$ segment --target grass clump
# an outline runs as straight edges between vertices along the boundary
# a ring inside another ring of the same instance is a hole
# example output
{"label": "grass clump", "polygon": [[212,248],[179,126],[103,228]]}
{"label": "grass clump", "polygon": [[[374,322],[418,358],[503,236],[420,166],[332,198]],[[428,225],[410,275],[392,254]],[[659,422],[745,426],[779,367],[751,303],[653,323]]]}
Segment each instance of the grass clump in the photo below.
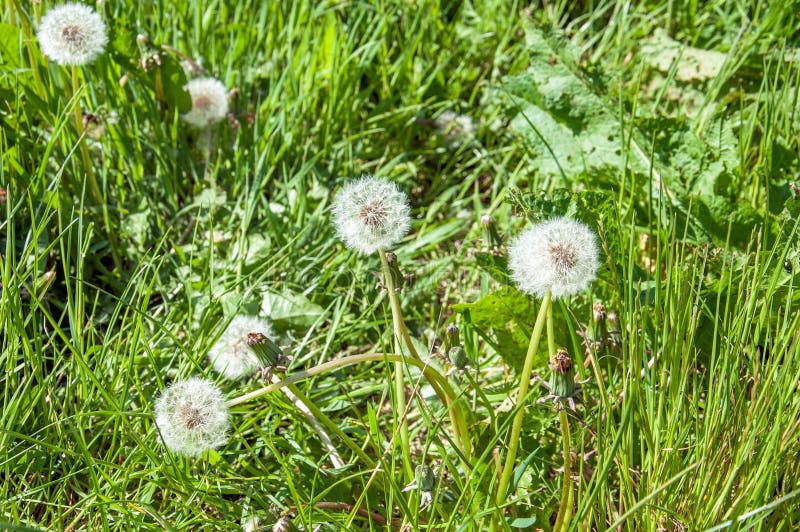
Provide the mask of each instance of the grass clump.
{"label": "grass clump", "polygon": [[[44,529],[270,529],[469,529],[790,530],[798,528],[800,428],[797,271],[798,267],[797,14],[781,2],[744,6],[732,1],[617,3],[397,2],[374,3],[272,2],[139,4],[124,2],[94,6],[90,59],[69,60],[52,48],[53,4],[5,2],[0,30],[0,145],[2,392],[0,423],[0,524]],[[568,221],[586,232],[543,247],[528,231]],[[374,191],[375,198],[341,199],[355,186]],[[191,442],[177,441],[164,420],[178,423]],[[80,32],[76,21],[59,34],[74,44]],[[595,245],[584,257],[575,246]]]}

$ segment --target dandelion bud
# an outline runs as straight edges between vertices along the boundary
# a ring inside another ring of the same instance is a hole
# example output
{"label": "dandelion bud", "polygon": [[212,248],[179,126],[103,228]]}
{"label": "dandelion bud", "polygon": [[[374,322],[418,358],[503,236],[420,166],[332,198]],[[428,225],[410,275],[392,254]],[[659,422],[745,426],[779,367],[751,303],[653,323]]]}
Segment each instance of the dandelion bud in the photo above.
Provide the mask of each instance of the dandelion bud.
{"label": "dandelion bud", "polygon": [[185,88],[189,93],[192,101],[192,109],[182,117],[186,122],[199,128],[205,128],[225,118],[228,112],[228,92],[225,86],[220,81],[213,78],[197,78],[188,82]]}
{"label": "dandelion bud", "polygon": [[460,370],[465,369],[469,365],[471,361],[467,356],[465,350],[461,347],[452,347],[448,353],[449,358],[454,367]]}
{"label": "dandelion bud", "polygon": [[445,332],[443,340],[443,348],[445,352],[449,352],[451,349],[460,345],[460,335],[458,327],[454,324],[450,324],[445,328]]}
{"label": "dandelion bud", "polygon": [[550,386],[551,394],[558,398],[571,398],[575,392],[575,383],[574,379],[575,371],[572,361],[566,349],[559,349],[551,360],[549,364],[551,371]]}
{"label": "dandelion bud", "polygon": [[436,477],[432,468],[426,465],[418,465],[415,469],[415,477],[420,491],[427,492],[431,492],[434,490],[436,482]]}
{"label": "dandelion bud", "polygon": [[218,340],[209,351],[209,359],[216,371],[228,379],[235,380],[254,372],[259,365],[260,360],[249,344],[250,333],[257,333],[265,337],[272,335],[272,326],[268,321],[252,316],[238,316],[233,318]]}
{"label": "dandelion bud", "polygon": [[411,224],[410,209],[406,195],[391,181],[367,175],[346,184],[336,196],[332,206],[334,224],[340,237],[348,247],[365,254],[370,254],[382,249],[387,249],[401,240],[409,230]]}
{"label": "dandelion bud", "polygon": [[605,321],[606,317],[606,310],[604,305],[601,302],[597,301],[593,305],[593,317],[595,322],[601,322]]}
{"label": "dandelion bud", "polygon": [[282,349],[262,333],[248,333],[247,338],[247,344],[255,355],[259,362],[259,365],[263,367],[269,367],[277,365],[282,355]]}
{"label": "dandelion bud", "polygon": [[489,215],[485,215],[481,217],[480,224],[483,231],[483,239],[486,245],[491,248],[498,248],[502,247],[503,243],[502,239],[498,233],[496,223],[493,217]]}
{"label": "dandelion bud", "polygon": [[167,448],[176,453],[188,456],[197,456],[206,450],[221,446],[226,440],[226,433],[228,426],[228,410],[221,391],[210,381],[199,378],[192,378],[174,383],[162,393],[155,403],[154,411],[157,425]]}
{"label": "dandelion bud", "polygon": [[90,63],[102,53],[108,41],[105,24],[100,16],[90,7],[75,3],[67,3],[52,8],[43,16],[37,34],[42,52],[51,60],[62,66],[79,66]]}
{"label": "dandelion bud", "polygon": [[587,287],[594,278],[599,265],[599,253],[594,233],[583,223],[566,218],[557,218],[533,225],[525,230],[514,240],[509,249],[509,265],[511,276],[521,291],[541,298],[549,291],[554,299],[574,294]]}
{"label": "dandelion bud", "polygon": [[136,38],[137,45],[138,45],[141,50],[146,50],[146,49],[149,44],[150,40],[148,36],[144,34],[138,34]]}

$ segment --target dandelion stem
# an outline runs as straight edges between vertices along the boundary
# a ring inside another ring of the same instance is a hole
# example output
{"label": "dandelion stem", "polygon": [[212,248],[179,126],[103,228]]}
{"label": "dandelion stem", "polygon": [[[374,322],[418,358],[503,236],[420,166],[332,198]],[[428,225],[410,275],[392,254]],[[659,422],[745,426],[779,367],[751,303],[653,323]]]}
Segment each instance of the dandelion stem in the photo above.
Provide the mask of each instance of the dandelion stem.
{"label": "dandelion stem", "polygon": [[571,478],[571,456],[570,431],[567,413],[565,409],[561,409],[559,413],[561,428],[564,459],[564,470],[562,482],[562,491],[560,500],[559,509],[553,531],[558,532],[568,529],[572,511],[573,498]]}
{"label": "dandelion stem", "polygon": [[[406,480],[410,482],[414,476],[414,470],[411,459],[410,442],[410,437],[405,413],[407,408],[404,377],[404,368],[402,360],[395,363],[394,383],[395,387],[395,400],[398,406],[396,411],[401,413],[399,421],[399,430]],[[389,295],[392,311],[394,335],[394,347],[396,351],[402,352],[401,343],[404,339],[403,332],[408,336],[403,320],[390,266],[384,251],[380,249],[380,257],[383,271],[384,285]],[[409,350],[415,358],[419,358],[409,340]]]}
{"label": "dandelion stem", "polygon": [[111,229],[111,225],[107,207],[100,188],[98,185],[85,139],[85,130],[83,124],[83,116],[79,93],[80,87],[78,72],[78,66],[72,65],[71,70],[72,91],[74,102],[74,114],[76,131],[78,136],[77,142],[80,149],[84,168],[89,187],[90,193],[95,203],[101,210],[103,214],[103,219],[106,230],[106,234],[109,240],[109,246],[114,264],[117,269],[121,272],[122,264],[118,249],[118,245],[115,234]]}
{"label": "dandelion stem", "polygon": [[[556,532],[561,532],[562,529],[567,530],[570,517],[572,504],[571,465],[570,436],[568,418],[565,409],[562,408],[559,413],[562,435],[562,440],[564,459],[564,471],[562,483],[562,491],[556,521],[553,530]],[[553,312],[552,305],[550,305],[547,314],[547,334],[549,358],[553,360],[556,354],[554,327]]]}
{"label": "dandelion stem", "polygon": [[83,114],[79,94],[80,87],[77,66],[72,66],[71,71],[72,90],[74,99],[74,110],[75,124],[78,137],[77,141],[79,145],[89,186],[90,192],[96,204],[101,206],[103,203],[103,197],[96,180],[87,147],[84,138]]}
{"label": "dandelion stem", "polygon": [[[384,280],[391,306],[395,337],[398,343],[402,341],[413,359],[422,362],[405,325],[399,301],[387,257],[383,250],[379,250],[384,276]],[[428,379],[440,399],[447,406],[456,441],[468,460],[471,456],[471,443],[468,432],[468,427],[463,411],[456,406],[458,398],[455,394],[442,388],[438,382]],[[398,352],[402,352],[397,345]]]}
{"label": "dandelion stem", "polygon": [[543,331],[548,310],[551,304],[551,293],[548,291],[543,298],[530,340],[523,369],[520,378],[520,382],[517,394],[516,412],[508,440],[508,451],[503,468],[501,477],[497,492],[495,501],[498,506],[505,502],[510,481],[513,472],[516,455],[518,449],[524,414],[524,407],[523,402],[527,396],[533,365]]}
{"label": "dandelion stem", "polygon": [[383,250],[379,250],[384,277],[384,284],[387,291],[390,302],[396,339],[406,344],[408,350],[412,357],[420,360],[420,357],[411,339],[404,321],[396,289],[386,254]]}
{"label": "dandelion stem", "polygon": [[[455,410],[455,394],[447,379],[432,367],[421,361],[400,355],[376,353],[372,354],[367,353],[345,357],[327,362],[306,370],[291,375],[280,381],[228,401],[228,407],[233,407],[257,398],[313,376],[346,366],[364,362],[377,361],[401,362],[419,367],[424,376],[433,386],[434,382],[445,396],[445,400],[450,414]],[[457,417],[463,424],[463,429],[467,426],[462,413],[461,417]]]}

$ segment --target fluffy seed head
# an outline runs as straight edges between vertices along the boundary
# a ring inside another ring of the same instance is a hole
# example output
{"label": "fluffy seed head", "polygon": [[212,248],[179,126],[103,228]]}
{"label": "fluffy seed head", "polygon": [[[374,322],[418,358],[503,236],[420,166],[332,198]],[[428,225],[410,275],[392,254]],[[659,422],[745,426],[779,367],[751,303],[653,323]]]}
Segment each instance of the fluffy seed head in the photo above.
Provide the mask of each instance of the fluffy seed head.
{"label": "fluffy seed head", "polygon": [[522,291],[541,298],[549,290],[554,298],[572,295],[585,288],[595,277],[599,260],[599,253],[595,235],[587,226],[580,222],[566,218],[557,218],[533,225],[522,232],[513,242],[509,248],[509,266],[514,280]]}
{"label": "fluffy seed head", "polygon": [[103,51],[108,41],[105,24],[99,14],[89,7],[81,4],[73,3],[68,3],[54,7],[43,16],[37,34],[41,49],[48,58],[60,65],[69,66],[79,66],[89,63],[98,57]]}
{"label": "fluffy seed head", "polygon": [[154,409],[157,424],[167,448],[176,453],[188,456],[197,456],[206,450],[220,446],[226,441],[226,433],[228,426],[228,410],[221,391],[210,381],[199,378],[191,378],[187,380],[175,382],[162,393],[156,401]]}
{"label": "fluffy seed head", "polygon": [[473,120],[468,116],[456,113],[452,110],[446,110],[440,114],[435,123],[440,133],[453,142],[451,147],[455,147],[461,142],[466,141],[474,136],[475,124]]}
{"label": "fluffy seed head", "polygon": [[411,225],[410,212],[407,196],[391,181],[366,175],[345,185],[337,195],[333,203],[334,223],[341,239],[350,247],[364,254],[370,254],[380,249],[386,249],[397,243],[409,230]]}
{"label": "fluffy seed head", "polygon": [[219,81],[213,78],[197,78],[188,82],[185,88],[190,94],[192,102],[192,109],[182,117],[185,121],[199,128],[204,128],[226,117],[228,110],[228,92],[225,86]]}
{"label": "fluffy seed head", "polygon": [[272,327],[269,321],[253,316],[238,316],[233,318],[218,340],[209,351],[209,359],[216,371],[228,379],[235,380],[254,372],[258,366],[258,361],[252,350],[248,345],[248,336],[254,332],[269,337],[273,335]]}

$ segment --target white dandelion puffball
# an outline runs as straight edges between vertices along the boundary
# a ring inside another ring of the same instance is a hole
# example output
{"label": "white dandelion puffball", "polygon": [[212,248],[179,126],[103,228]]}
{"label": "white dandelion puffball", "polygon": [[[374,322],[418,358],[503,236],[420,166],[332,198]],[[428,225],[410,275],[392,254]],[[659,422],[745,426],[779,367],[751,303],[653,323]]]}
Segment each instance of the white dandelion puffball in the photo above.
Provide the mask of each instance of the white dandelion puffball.
{"label": "white dandelion puffball", "polygon": [[215,370],[226,378],[232,380],[238,379],[254,372],[258,366],[258,361],[247,342],[248,333],[260,333],[268,337],[273,337],[272,327],[269,321],[253,316],[238,316],[233,318],[216,343],[211,347],[208,356]]}
{"label": "white dandelion puffball", "polygon": [[154,407],[156,422],[167,448],[176,453],[188,456],[197,456],[206,450],[215,448],[225,443],[228,426],[228,409],[220,389],[209,380],[198,378],[175,382],[162,393],[157,400]]}
{"label": "white dandelion puffball", "polygon": [[392,181],[367,175],[347,183],[337,195],[333,203],[334,224],[340,237],[347,246],[365,254],[371,254],[378,250],[388,248],[395,244],[407,234],[411,227],[410,210],[407,197]]}
{"label": "white dandelion puffball", "polygon": [[595,277],[599,264],[599,252],[595,234],[583,223],[567,218],[559,217],[532,226],[523,231],[509,246],[509,265],[512,278],[523,292],[540,297],[550,291],[554,299],[571,295],[585,288]]}
{"label": "white dandelion puffball", "polygon": [[192,109],[182,117],[185,121],[199,128],[206,127],[225,118],[228,112],[228,91],[223,83],[213,78],[199,78],[189,81],[184,88],[189,92],[192,102]]}
{"label": "white dandelion puffball", "polygon": [[475,127],[474,121],[468,115],[459,114],[451,110],[446,110],[439,115],[435,122],[435,124],[440,133],[446,136],[452,140],[465,140],[470,138],[474,135]]}
{"label": "white dandelion puffball", "polygon": [[73,3],[68,3],[51,8],[42,18],[37,35],[42,52],[50,59],[60,65],[67,66],[79,66],[89,63],[98,57],[103,51],[108,41],[105,24],[99,14],[89,7],[81,4]]}

